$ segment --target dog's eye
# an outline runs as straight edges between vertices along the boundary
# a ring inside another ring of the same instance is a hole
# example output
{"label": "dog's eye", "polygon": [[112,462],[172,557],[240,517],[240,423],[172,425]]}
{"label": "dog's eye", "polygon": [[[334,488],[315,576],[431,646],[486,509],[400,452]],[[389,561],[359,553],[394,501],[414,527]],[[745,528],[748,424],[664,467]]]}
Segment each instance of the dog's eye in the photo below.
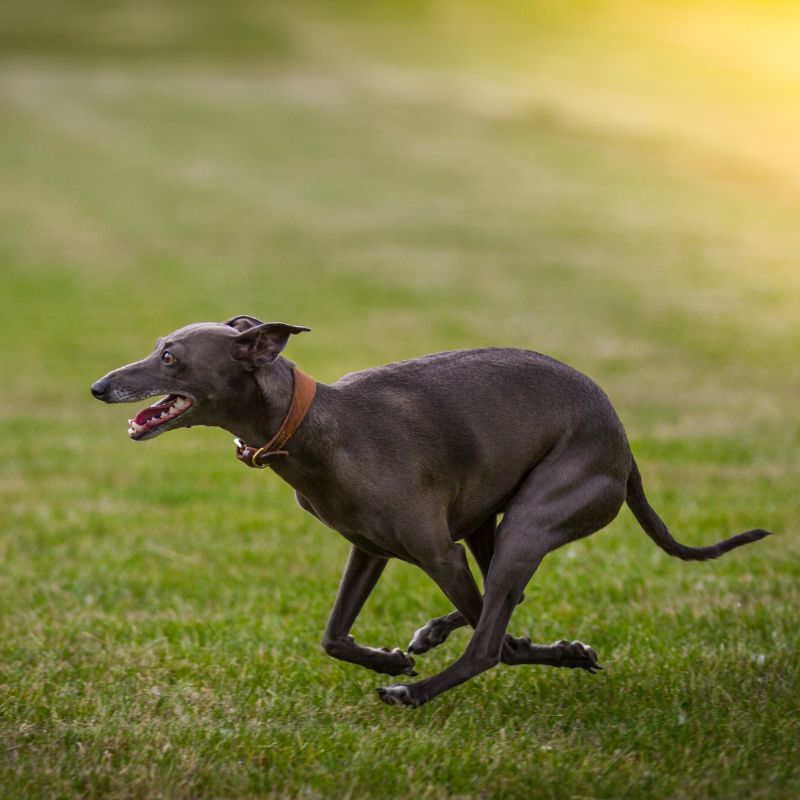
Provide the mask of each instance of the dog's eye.
{"label": "dog's eye", "polygon": [[169,366],[175,363],[176,359],[174,355],[169,351],[164,351],[161,355],[161,359],[163,363]]}

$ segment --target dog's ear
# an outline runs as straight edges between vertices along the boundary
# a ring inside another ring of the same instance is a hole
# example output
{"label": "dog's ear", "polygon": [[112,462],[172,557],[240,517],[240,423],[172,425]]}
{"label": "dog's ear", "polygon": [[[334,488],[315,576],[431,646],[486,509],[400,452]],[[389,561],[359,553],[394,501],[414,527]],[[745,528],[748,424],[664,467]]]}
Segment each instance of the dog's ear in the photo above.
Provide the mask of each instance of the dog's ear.
{"label": "dog's ear", "polygon": [[241,362],[245,368],[251,371],[259,367],[273,362],[284,349],[288,341],[290,335],[311,330],[307,327],[298,326],[277,322],[270,322],[249,328],[233,339],[231,355],[235,359]]}
{"label": "dog's ear", "polygon": [[223,324],[231,327],[240,332],[243,332],[255,327],[263,325],[263,321],[251,316],[245,315],[240,315],[226,320]]}

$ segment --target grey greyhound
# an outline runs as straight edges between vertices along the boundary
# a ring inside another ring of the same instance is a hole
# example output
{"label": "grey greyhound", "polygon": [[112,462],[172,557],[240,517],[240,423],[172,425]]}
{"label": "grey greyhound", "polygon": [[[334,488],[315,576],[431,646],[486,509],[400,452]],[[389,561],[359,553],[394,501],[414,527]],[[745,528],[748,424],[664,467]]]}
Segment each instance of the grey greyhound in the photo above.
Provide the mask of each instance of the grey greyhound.
{"label": "grey greyhound", "polygon": [[[480,349],[441,353],[347,375],[332,385],[317,384],[281,355],[290,336],[310,329],[240,315],[225,322],[190,324],[159,340],[150,356],[109,373],[91,386],[94,396],[108,403],[137,401],[163,394],[168,395],[130,420],[129,437],[144,441],[172,429],[197,425],[218,426],[237,435],[237,455],[251,466],[268,466],[294,488],[299,505],[346,538],[352,546],[322,644],[328,655],[389,675],[415,675],[413,657],[443,642],[452,631],[467,624],[475,628],[464,653],[447,668],[425,680],[377,689],[383,702],[416,707],[497,664],[541,664],[595,671],[600,668],[594,649],[578,641],[541,645],[506,634],[509,619],[545,554],[609,525],[626,501],[643,530],[668,554],[686,560],[707,560],[769,534],[757,528],[709,546],[689,547],[677,542],[648,502],[623,426],[604,392],[586,376],[549,356],[518,349]],[[415,632],[406,652],[357,645],[349,631],[391,556],[418,566],[436,582],[457,610],[434,619]],[[461,540],[470,548],[484,577],[483,597],[472,575]]]}

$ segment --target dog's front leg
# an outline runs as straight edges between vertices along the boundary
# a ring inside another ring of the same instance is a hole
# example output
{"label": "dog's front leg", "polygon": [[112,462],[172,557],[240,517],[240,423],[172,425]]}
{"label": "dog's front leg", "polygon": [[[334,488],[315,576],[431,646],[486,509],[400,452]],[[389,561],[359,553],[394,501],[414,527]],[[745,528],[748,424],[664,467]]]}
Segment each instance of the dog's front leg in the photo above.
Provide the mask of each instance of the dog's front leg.
{"label": "dog's front leg", "polygon": [[413,658],[398,648],[392,650],[371,648],[356,644],[350,632],[356,618],[387,564],[385,559],[370,555],[353,545],[339,588],[336,600],[327,625],[322,644],[326,653],[335,658],[369,668],[377,672],[392,675],[416,675]]}
{"label": "dog's front leg", "polygon": [[[453,631],[470,624],[460,611],[453,611],[448,614],[431,619],[423,626],[416,630],[407,649],[409,653],[421,654],[443,643]],[[494,551],[494,543],[496,528],[496,515],[492,515],[469,536],[465,540],[475,559],[485,580]]]}
{"label": "dog's front leg", "polygon": [[[481,617],[483,608],[483,600],[470,570],[464,549],[460,544],[452,543],[447,551],[434,561],[423,564],[423,569],[438,585],[470,625],[475,627]],[[400,684],[377,689],[380,699],[389,704],[418,706],[430,699],[424,692],[431,681],[425,681],[408,686]],[[431,696],[440,692],[436,691]]]}

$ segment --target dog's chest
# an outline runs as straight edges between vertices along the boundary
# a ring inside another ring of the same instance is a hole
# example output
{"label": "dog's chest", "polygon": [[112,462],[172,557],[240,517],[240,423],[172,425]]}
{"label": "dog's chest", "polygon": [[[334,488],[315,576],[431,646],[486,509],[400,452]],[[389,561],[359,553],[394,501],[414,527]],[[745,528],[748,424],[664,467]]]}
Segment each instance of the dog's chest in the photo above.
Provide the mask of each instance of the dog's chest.
{"label": "dog's chest", "polygon": [[323,497],[314,497],[313,501],[305,494],[295,491],[296,499],[301,508],[308,512],[363,551],[376,556],[385,558],[392,557],[397,555],[389,542],[378,542],[358,532],[359,527],[352,509],[349,514],[345,505]]}

